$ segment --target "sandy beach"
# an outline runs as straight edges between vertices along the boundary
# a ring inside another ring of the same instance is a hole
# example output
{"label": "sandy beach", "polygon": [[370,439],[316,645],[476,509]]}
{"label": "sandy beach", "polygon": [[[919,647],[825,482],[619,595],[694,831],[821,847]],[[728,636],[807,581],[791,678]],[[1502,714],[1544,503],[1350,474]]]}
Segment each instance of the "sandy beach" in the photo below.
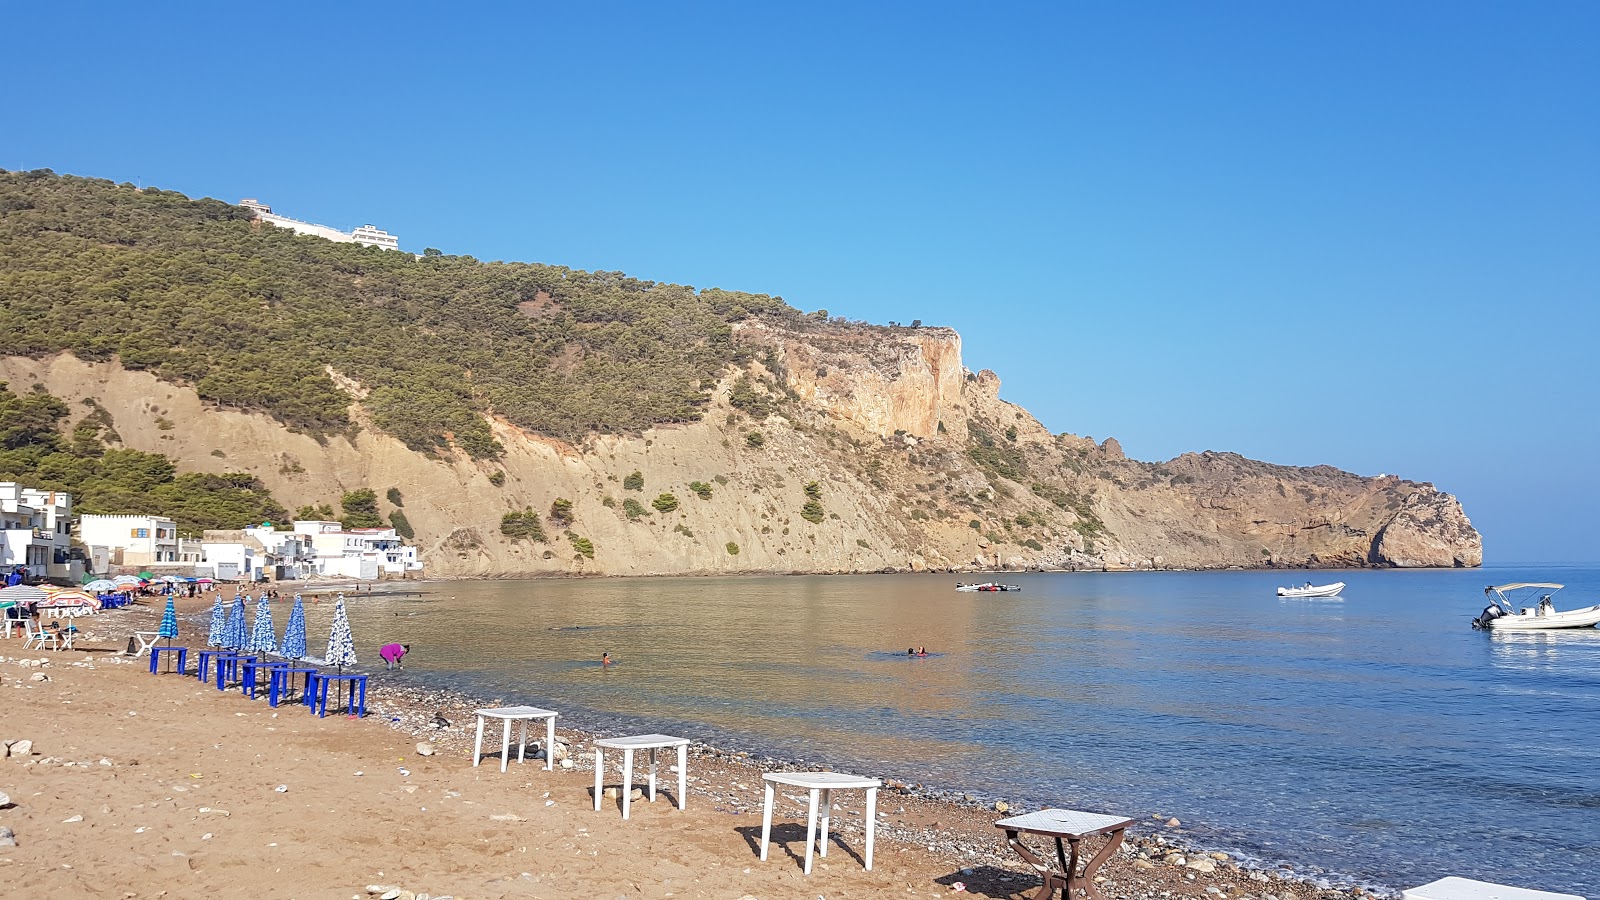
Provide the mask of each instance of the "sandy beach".
{"label": "sandy beach", "polygon": [[[0,790],[11,797],[0,822],[15,833],[16,846],[0,846],[0,879],[23,897],[259,896],[297,898],[367,897],[369,886],[391,887],[434,898],[689,897],[726,898],[945,896],[964,892],[994,898],[1030,897],[1041,883],[1002,845],[992,809],[942,802],[891,787],[881,792],[874,871],[863,869],[862,799],[858,791],[838,794],[830,852],[808,877],[801,872],[805,827],[804,794],[780,791],[769,861],[759,861],[762,760],[699,745],[690,749],[687,810],[675,808],[668,771],[657,803],[634,801],[631,820],[623,822],[615,798],[593,810],[592,735],[561,729],[573,766],[547,771],[534,759],[471,766],[474,699],[375,683],[366,718],[312,716],[299,704],[270,705],[175,674],[150,675],[147,660],[122,656],[129,632],[154,628],[161,607],[149,599],[143,605],[77,620],[84,633],[76,651],[23,651],[20,636],[0,643],[0,741],[31,740],[30,754],[0,760]],[[1175,854],[1183,828],[1150,821],[1102,871],[1108,897],[1287,898],[1349,896],[1197,854]],[[182,604],[190,620],[210,603],[199,598]],[[608,754],[608,786],[621,781]],[[431,744],[433,755],[419,755],[418,742]]]}

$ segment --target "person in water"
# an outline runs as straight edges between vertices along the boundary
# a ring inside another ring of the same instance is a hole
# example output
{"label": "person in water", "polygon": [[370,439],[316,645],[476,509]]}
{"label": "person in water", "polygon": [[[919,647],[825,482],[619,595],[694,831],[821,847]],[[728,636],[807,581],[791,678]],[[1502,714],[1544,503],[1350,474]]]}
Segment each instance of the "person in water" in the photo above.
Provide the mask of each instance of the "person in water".
{"label": "person in water", "polygon": [[384,645],[380,648],[379,655],[386,663],[386,669],[391,670],[402,667],[401,660],[409,651],[409,644],[390,643]]}
{"label": "person in water", "polygon": [[603,667],[608,667],[613,664],[608,651],[602,653],[602,658],[601,662]]}
{"label": "person in water", "polygon": [[906,656],[915,656],[916,653],[914,648],[908,648]]}

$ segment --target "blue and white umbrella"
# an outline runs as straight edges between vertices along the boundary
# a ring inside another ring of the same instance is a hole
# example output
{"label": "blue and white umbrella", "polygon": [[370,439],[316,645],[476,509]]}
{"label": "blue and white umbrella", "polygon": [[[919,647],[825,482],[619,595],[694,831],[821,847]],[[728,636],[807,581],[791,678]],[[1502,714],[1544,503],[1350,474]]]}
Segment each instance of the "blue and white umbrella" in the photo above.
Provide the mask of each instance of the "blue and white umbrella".
{"label": "blue and white umbrella", "polygon": [[324,661],[325,664],[342,668],[348,665],[354,665],[357,661],[343,593],[340,593],[334,611],[334,617]]}
{"label": "blue and white umbrella", "polygon": [[222,647],[226,625],[226,613],[223,599],[219,591],[214,603],[207,639],[207,646],[214,647]]}
{"label": "blue and white umbrella", "polygon": [[164,612],[158,631],[160,636],[168,639],[170,645],[170,639],[175,638],[179,635],[174,599],[169,597]]}
{"label": "blue and white umbrella", "polygon": [[277,645],[267,594],[263,592],[259,598],[254,626],[245,648],[248,651],[266,654],[276,653]]}
{"label": "blue and white umbrella", "polygon": [[292,659],[303,659],[307,654],[305,613],[301,596],[297,592],[282,642],[281,653],[284,657]]}
{"label": "blue and white umbrella", "polygon": [[247,637],[245,620],[246,614],[245,609],[244,594],[235,597],[223,634],[223,646],[230,649],[238,650],[244,647]]}

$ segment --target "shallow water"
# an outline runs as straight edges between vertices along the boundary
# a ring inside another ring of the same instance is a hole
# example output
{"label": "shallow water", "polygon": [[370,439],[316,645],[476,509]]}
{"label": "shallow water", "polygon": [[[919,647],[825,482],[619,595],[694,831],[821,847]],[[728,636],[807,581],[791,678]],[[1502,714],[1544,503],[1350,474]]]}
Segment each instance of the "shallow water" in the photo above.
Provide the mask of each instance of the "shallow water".
{"label": "shallow water", "polygon": [[[351,619],[364,663],[388,640],[412,643],[405,677],[562,710],[569,722],[613,733],[656,730],[1014,801],[1180,818],[1198,841],[1262,859],[1402,888],[1452,874],[1583,894],[1600,894],[1600,631],[1494,636],[1470,630],[1487,582],[1562,580],[1561,607],[1600,602],[1600,571],[1592,569],[1335,573],[1316,579],[1348,581],[1342,600],[1279,600],[1273,590],[1306,574],[1258,572],[1011,575],[1023,593],[957,594],[947,576],[784,577],[435,583],[420,597],[351,597]],[[314,653],[331,606],[309,608]],[[907,659],[904,648],[922,646],[932,655]]]}

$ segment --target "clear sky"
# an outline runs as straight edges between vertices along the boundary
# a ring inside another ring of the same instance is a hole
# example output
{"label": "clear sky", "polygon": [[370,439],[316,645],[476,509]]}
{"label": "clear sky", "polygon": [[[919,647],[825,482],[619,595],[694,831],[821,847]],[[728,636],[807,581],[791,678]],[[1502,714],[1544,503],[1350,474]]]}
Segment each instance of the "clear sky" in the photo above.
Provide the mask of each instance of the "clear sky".
{"label": "clear sky", "polygon": [[1485,536],[1487,562],[1600,560],[1596,344],[1600,326],[1600,3],[1452,3],[714,3],[314,4],[12,4],[3,21],[0,165],[106,177],[230,200],[256,196],[284,214],[349,228],[369,221],[400,235],[403,247],[623,271],[642,278],[778,294],[797,307],[877,322],[920,320],[961,330],[967,366],[998,371],[1004,391],[1054,430],[1119,438],[1131,456],[1154,460],[1203,449],[1431,481],[1459,496]]}

